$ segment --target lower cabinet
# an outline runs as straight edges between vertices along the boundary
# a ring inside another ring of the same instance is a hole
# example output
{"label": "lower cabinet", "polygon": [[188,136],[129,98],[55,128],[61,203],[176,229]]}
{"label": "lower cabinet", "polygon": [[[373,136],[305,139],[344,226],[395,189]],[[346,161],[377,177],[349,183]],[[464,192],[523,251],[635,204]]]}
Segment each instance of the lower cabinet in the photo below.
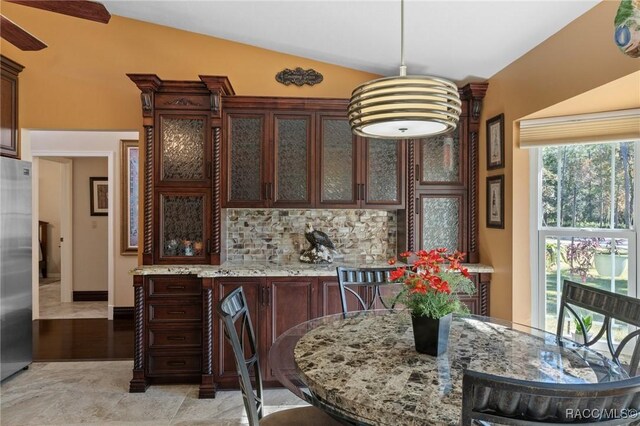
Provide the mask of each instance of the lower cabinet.
{"label": "lower cabinet", "polygon": [[[317,309],[318,300],[317,277],[279,277],[275,278],[220,278],[214,280],[214,297],[216,305],[227,293],[242,285],[249,308],[249,312],[257,341],[264,386],[277,386],[278,383],[272,373],[268,363],[268,354],[272,344],[282,333],[294,326],[318,316]],[[214,323],[214,356],[216,366],[215,371],[215,381],[220,388],[238,388],[238,380],[236,366],[231,347],[224,338],[222,321],[216,316]]]}
{"label": "lower cabinet", "polygon": [[[314,318],[342,312],[338,282],[335,277],[245,277],[199,278],[193,275],[152,275],[134,277],[135,300],[135,330],[133,379],[130,384],[130,392],[144,392],[150,383],[200,383],[200,398],[214,398],[216,389],[238,388],[237,370],[231,347],[225,340],[222,325],[215,308],[219,301],[237,287],[243,287],[257,341],[264,386],[280,386],[269,367],[268,356],[272,344],[280,335],[292,327]],[[474,295],[461,298],[474,314],[488,315],[488,291],[490,274],[471,274],[478,291]],[[359,310],[359,304],[352,294],[347,293],[348,310]],[[358,295],[366,302],[373,296],[362,288]],[[392,294],[382,296],[392,298]]]}

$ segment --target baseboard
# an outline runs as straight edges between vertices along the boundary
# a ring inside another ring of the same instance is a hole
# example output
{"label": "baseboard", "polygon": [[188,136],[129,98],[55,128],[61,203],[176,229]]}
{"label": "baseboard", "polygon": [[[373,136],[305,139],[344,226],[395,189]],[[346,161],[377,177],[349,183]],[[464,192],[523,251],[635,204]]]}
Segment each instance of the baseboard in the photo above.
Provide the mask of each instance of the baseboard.
{"label": "baseboard", "polygon": [[129,319],[133,319],[134,317],[134,307],[113,307],[113,319],[116,320]]}
{"label": "baseboard", "polygon": [[84,301],[108,301],[108,291],[73,291],[73,302]]}

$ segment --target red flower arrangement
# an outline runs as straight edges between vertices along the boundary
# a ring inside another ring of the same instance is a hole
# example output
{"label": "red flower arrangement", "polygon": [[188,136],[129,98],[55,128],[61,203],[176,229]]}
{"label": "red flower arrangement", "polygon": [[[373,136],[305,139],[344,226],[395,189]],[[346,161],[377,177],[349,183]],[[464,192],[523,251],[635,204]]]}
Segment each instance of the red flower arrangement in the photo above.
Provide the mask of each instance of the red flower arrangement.
{"label": "red flower arrangement", "polygon": [[[467,313],[468,309],[458,298],[459,293],[473,294],[475,290],[467,269],[460,264],[465,254],[457,251],[449,254],[446,248],[439,248],[429,251],[421,250],[416,253],[410,252],[401,253],[400,257],[407,261],[411,258],[416,258],[409,267],[400,267],[390,273],[389,280],[395,282],[402,282],[405,286],[398,299],[412,311],[413,316],[422,316],[437,319],[454,312],[459,313]],[[389,263],[393,265],[397,261],[390,258]]]}

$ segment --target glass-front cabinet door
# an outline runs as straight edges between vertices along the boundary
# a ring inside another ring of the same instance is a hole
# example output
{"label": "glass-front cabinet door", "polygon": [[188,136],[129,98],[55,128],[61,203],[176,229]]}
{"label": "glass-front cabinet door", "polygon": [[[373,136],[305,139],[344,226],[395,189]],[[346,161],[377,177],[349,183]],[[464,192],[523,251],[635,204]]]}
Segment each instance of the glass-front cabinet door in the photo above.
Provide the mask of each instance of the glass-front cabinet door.
{"label": "glass-front cabinet door", "polygon": [[429,250],[437,248],[444,247],[451,251],[455,250],[466,251],[463,245],[466,220],[464,216],[466,209],[465,203],[467,198],[462,194],[422,194],[418,196],[417,200],[416,212],[418,216],[418,229],[419,249]]}
{"label": "glass-front cabinet door", "polygon": [[157,192],[156,204],[159,210],[158,232],[156,234],[159,238],[156,244],[157,258],[166,263],[174,261],[178,263],[202,263],[208,256],[210,238],[207,224],[210,219],[209,210],[210,201],[207,190],[196,190],[175,192],[162,190]]}
{"label": "glass-front cabinet door", "polygon": [[358,208],[358,167],[357,139],[352,133],[346,116],[340,116],[328,114],[319,114],[319,120],[318,147],[317,151],[319,155],[318,168],[318,189],[319,193],[318,204],[323,207],[346,208]]}
{"label": "glass-front cabinet door", "polygon": [[313,150],[312,130],[313,126],[313,116],[309,114],[273,114],[273,172],[268,184],[267,197],[274,207],[311,207],[313,202],[312,168]]}
{"label": "glass-front cabinet door", "polygon": [[265,154],[266,146],[266,136],[268,132],[267,114],[259,112],[253,113],[238,113],[230,112],[225,114],[226,120],[226,147],[225,152],[226,172],[223,176],[223,181],[227,207],[266,207],[269,193],[271,189],[267,181],[268,170],[264,166],[266,162]]}
{"label": "glass-front cabinet door", "polygon": [[363,184],[361,198],[367,207],[377,206],[384,208],[395,206],[399,207],[403,206],[404,154],[404,141],[385,139],[364,139],[363,144],[364,155],[363,174]]}
{"label": "glass-front cabinet door", "polygon": [[463,164],[464,154],[460,136],[463,134],[463,123],[461,122],[454,131],[442,135],[438,135],[427,138],[421,139],[417,141],[417,166],[416,170],[418,182],[418,186],[447,185],[451,185],[462,186],[465,181],[465,168]]}
{"label": "glass-front cabinet door", "polygon": [[191,186],[209,186],[211,174],[210,150],[208,122],[206,114],[191,114],[159,113],[157,119],[159,123],[159,146],[157,152],[158,167],[155,167],[157,185],[168,186],[181,186],[187,183]]}

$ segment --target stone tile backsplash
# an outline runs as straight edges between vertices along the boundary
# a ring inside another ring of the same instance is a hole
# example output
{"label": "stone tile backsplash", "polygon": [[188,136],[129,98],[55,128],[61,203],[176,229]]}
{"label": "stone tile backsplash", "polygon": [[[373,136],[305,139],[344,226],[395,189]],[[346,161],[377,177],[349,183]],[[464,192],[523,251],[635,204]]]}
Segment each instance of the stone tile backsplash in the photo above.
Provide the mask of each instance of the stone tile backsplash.
{"label": "stone tile backsplash", "polygon": [[297,261],[300,251],[308,247],[304,234],[306,224],[310,222],[316,230],[324,231],[333,242],[338,252],[334,257],[336,262],[362,262],[383,261],[395,255],[396,247],[397,216],[395,211],[326,209],[302,210],[274,209],[224,209],[223,214],[223,223],[226,229],[226,245],[227,261],[264,261],[289,262]]}

